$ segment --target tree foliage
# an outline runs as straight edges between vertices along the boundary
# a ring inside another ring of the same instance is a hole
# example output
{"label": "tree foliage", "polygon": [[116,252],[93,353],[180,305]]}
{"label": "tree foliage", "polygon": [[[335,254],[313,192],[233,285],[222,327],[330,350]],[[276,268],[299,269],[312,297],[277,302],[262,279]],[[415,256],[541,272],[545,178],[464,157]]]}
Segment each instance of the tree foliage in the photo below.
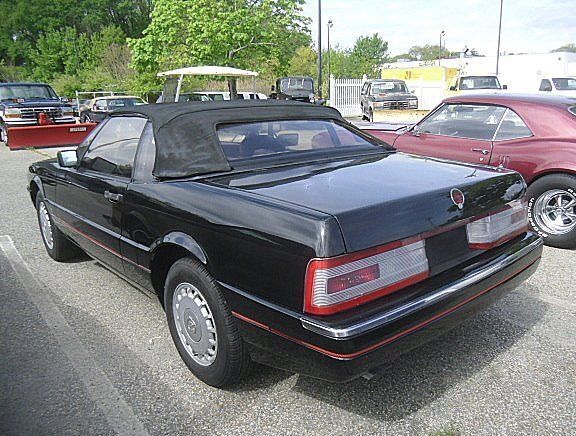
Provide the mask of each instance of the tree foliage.
{"label": "tree foliage", "polygon": [[388,57],[388,42],[384,41],[377,33],[370,36],[362,36],[357,39],[354,46],[349,54],[349,73],[353,77],[361,77],[364,73],[371,77],[377,74],[382,64],[385,63]]}
{"label": "tree foliage", "polygon": [[142,38],[128,40],[133,54],[133,65],[139,73],[147,75],[152,82],[156,73],[162,70],[191,65],[223,65],[255,69],[261,73],[282,73],[285,69],[296,48],[310,41],[307,29],[308,20],[301,15],[302,0],[156,0],[152,19]]}
{"label": "tree foliage", "polygon": [[77,35],[86,34],[90,36],[99,32],[104,28],[111,26],[118,27],[126,36],[139,36],[148,24],[152,4],[150,0],[12,0],[0,2],[0,58],[5,59],[9,65],[25,65],[29,62],[38,41],[43,35],[55,31],[61,31],[66,28],[71,28],[75,30]]}
{"label": "tree foliage", "polygon": [[567,52],[576,53],[576,43],[569,43],[551,51],[552,52]]}
{"label": "tree foliage", "polygon": [[[354,46],[350,49],[343,49],[337,45],[331,48],[329,57],[325,49],[322,54],[323,68],[323,83],[327,83],[328,79],[328,71],[337,78],[360,78],[364,75],[371,77],[377,77],[382,64],[388,60],[388,43],[381,38],[377,33],[371,36],[363,36],[358,38]],[[295,53],[289,64],[289,70],[290,74],[316,77],[317,73],[317,52],[309,46],[305,46],[299,48]],[[330,68],[328,68],[328,61],[330,61]]]}

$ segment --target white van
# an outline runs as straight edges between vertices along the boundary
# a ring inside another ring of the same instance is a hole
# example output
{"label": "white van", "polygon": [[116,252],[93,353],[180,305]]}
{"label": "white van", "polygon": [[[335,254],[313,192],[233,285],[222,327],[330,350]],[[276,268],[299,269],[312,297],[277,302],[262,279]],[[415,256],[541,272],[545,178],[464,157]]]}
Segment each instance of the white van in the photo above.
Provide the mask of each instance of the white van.
{"label": "white van", "polygon": [[544,93],[558,95],[563,95],[571,97],[576,97],[576,78],[572,77],[547,77],[541,79],[540,83],[539,92]]}

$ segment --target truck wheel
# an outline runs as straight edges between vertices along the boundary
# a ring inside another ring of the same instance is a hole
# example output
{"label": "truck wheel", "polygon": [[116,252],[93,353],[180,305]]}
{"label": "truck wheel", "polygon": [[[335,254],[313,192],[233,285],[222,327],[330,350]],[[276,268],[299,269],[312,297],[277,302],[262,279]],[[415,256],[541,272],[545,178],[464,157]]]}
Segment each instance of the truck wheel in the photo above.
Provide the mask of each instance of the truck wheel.
{"label": "truck wheel", "polygon": [[252,362],[245,344],[229,308],[216,283],[203,266],[188,257],[175,262],[169,271],[165,282],[164,297],[165,308],[170,331],[179,354],[193,374],[202,381],[214,387],[226,387],[240,382],[249,372]]}
{"label": "truck wheel", "polygon": [[4,122],[0,122],[0,142],[3,142],[6,146],[7,144],[7,130],[6,126]]}
{"label": "truck wheel", "polygon": [[80,257],[81,253],[81,249],[72,242],[57,228],[47,207],[45,200],[39,191],[36,198],[36,207],[39,225],[43,241],[46,249],[51,258],[60,262],[69,260]]}
{"label": "truck wheel", "polygon": [[532,183],[528,188],[527,194],[528,202],[529,223],[534,231],[544,238],[545,244],[551,246],[559,248],[576,248],[576,176],[565,174],[553,174],[541,178]]}

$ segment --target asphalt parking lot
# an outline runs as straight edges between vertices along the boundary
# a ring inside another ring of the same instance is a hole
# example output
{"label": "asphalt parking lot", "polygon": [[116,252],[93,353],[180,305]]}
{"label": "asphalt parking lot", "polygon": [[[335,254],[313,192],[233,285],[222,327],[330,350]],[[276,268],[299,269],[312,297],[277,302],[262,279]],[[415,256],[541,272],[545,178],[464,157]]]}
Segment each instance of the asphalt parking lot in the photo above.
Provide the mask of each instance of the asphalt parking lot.
{"label": "asphalt parking lot", "polygon": [[0,144],[0,371],[0,435],[80,434],[147,434],[151,435],[276,434],[497,435],[576,435],[576,252],[546,248],[540,269],[528,282],[489,309],[438,340],[398,358],[383,373],[372,379],[336,385],[260,366],[244,385],[230,390],[218,390],[202,384],[190,374],[173,346],[160,304],[152,296],[143,294],[90,259],[74,263],[56,263],[46,255],[37,226],[35,212],[26,191],[26,175],[28,164],[54,154],[55,150],[10,152]]}

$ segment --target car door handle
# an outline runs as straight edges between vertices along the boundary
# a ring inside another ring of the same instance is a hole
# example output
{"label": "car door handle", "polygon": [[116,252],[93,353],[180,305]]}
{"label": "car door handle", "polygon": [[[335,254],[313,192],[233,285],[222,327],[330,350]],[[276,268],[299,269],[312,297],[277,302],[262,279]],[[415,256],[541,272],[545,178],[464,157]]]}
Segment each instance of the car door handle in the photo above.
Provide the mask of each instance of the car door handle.
{"label": "car door handle", "polygon": [[477,152],[479,152],[483,154],[484,155],[485,155],[489,154],[489,150],[483,149],[474,148],[473,150],[472,148],[472,151]]}
{"label": "car door handle", "polygon": [[122,200],[123,196],[122,194],[119,194],[111,192],[107,190],[104,193],[104,197],[109,201],[113,203],[116,203]]}

